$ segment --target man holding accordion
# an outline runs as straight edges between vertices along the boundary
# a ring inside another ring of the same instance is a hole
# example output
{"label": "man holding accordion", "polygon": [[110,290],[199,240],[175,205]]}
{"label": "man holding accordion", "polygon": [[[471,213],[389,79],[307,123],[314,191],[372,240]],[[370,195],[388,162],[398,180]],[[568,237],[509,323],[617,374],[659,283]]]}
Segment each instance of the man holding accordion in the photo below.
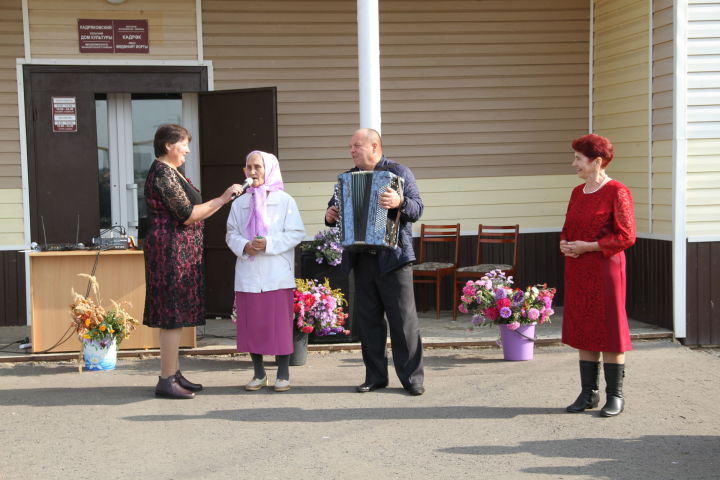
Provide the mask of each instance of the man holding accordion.
{"label": "man holding accordion", "polygon": [[[359,129],[353,135],[350,144],[350,151],[355,167],[339,177],[341,181],[346,179],[370,177],[364,194],[360,195],[357,190],[343,184],[330,201],[325,216],[325,222],[329,227],[341,223],[341,238],[344,248],[343,267],[354,271],[356,301],[353,313],[359,326],[363,360],[366,368],[365,382],[356,391],[363,393],[387,387],[389,382],[386,351],[387,325],[389,325],[394,366],[403,387],[412,395],[422,395],[424,391],[423,351],[414,296],[411,263],[416,260],[412,243],[412,224],[421,218],[424,206],[414,177],[409,168],[390,160],[383,155],[381,136],[374,129]],[[387,231],[384,242],[370,243],[372,224],[366,233],[357,231],[376,221],[378,215],[371,213],[379,207],[387,219]],[[397,190],[391,187],[373,188],[373,175],[378,172],[391,172],[396,181]]]}

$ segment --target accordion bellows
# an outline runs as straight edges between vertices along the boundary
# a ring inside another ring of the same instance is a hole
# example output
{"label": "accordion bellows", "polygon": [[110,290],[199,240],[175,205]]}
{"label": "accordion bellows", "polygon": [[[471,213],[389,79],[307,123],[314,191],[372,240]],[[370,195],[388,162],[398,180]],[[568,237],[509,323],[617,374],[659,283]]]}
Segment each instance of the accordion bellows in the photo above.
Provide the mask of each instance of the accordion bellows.
{"label": "accordion bellows", "polygon": [[404,179],[389,171],[379,171],[361,171],[344,173],[339,176],[336,192],[340,216],[339,223],[341,244],[345,248],[360,250],[367,248],[380,247],[395,248],[398,242],[399,212],[392,219],[388,214],[388,210],[380,207],[379,202],[380,195],[389,187],[397,191],[402,195]]}

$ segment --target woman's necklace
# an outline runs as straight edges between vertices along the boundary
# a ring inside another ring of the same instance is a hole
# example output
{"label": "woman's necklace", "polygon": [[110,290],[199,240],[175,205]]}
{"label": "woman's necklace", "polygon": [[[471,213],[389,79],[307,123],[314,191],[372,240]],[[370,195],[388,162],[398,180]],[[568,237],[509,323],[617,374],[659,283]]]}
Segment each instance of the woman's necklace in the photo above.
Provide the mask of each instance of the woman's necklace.
{"label": "woman's necklace", "polygon": [[583,192],[586,194],[591,194],[596,192],[606,184],[611,178],[607,175],[600,183],[593,182],[594,186],[589,188],[590,184],[589,183],[585,183],[587,184],[583,187]]}

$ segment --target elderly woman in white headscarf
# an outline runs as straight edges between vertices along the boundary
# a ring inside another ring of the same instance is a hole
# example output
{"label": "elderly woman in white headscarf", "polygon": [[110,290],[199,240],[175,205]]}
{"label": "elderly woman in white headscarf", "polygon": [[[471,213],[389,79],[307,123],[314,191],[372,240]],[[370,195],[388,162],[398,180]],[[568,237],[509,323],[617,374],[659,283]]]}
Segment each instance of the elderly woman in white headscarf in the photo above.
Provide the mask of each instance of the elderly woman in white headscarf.
{"label": "elderly woman in white headscarf", "polygon": [[278,363],[277,377],[274,387],[274,391],[285,391],[290,388],[289,375],[289,358],[293,351],[293,292],[295,287],[294,264],[294,249],[305,236],[304,226],[294,199],[285,192],[278,160],[274,154],[254,150],[246,158],[245,175],[253,181],[247,192],[233,203],[227,222],[226,243],[237,257],[234,286],[238,352],[249,352],[253,361],[254,375],[251,381],[245,386],[245,390],[256,391],[269,384],[263,362],[263,355],[275,355]]}

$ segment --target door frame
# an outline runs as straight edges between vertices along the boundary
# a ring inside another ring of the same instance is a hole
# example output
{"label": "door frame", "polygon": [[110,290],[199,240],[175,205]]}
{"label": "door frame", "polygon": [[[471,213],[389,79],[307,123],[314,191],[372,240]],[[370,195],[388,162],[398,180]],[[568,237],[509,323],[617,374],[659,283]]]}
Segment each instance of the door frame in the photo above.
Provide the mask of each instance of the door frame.
{"label": "door frame", "polygon": [[[111,93],[106,95],[108,138],[110,178],[111,222],[112,226],[126,226],[127,234],[133,236],[139,241],[139,216],[138,191],[143,187],[136,182],[133,158],[134,154],[133,140],[135,142],[133,123],[133,93]],[[198,93],[180,93],[179,103],[181,112],[179,123],[187,128],[196,139],[196,132],[191,126],[200,124],[197,117],[198,107],[192,103],[197,101]],[[197,177],[194,173],[200,171],[199,149],[191,143],[189,144],[191,152],[183,166],[184,174],[195,181]],[[147,132],[151,140],[153,132]]]}
{"label": "door frame", "polygon": [[[110,170],[111,218],[111,224],[114,225],[116,221],[121,225],[131,226],[128,217],[128,208],[126,204],[123,209],[121,200],[127,197],[121,193],[123,184],[127,184],[130,176],[128,165],[124,169],[120,158],[132,158],[132,151],[128,152],[126,141],[121,141],[122,138],[132,138],[131,107],[129,108],[131,93],[108,93],[107,97],[109,166]],[[137,220],[134,227],[137,227]]]}
{"label": "door frame", "polygon": [[[32,240],[32,224],[37,221],[37,213],[32,206],[35,202],[32,198],[34,190],[35,147],[31,139],[35,139],[34,130],[35,126],[32,111],[33,92],[30,86],[31,77],[37,74],[59,72],[74,72],[80,74],[111,74],[115,73],[142,74],[148,73],[167,74],[177,80],[178,74],[193,74],[197,77],[196,85],[192,88],[183,87],[182,82],[174,84],[173,92],[197,92],[214,90],[214,75],[212,61],[147,61],[65,60],[46,59],[40,60],[17,59],[16,68],[19,131],[22,188],[24,244],[10,247],[14,250],[29,250]],[[30,325],[32,321],[30,307],[30,284],[29,257],[25,255],[25,304],[26,324]],[[103,88],[101,93],[113,93],[119,90]],[[198,126],[191,121],[187,126],[196,131]],[[162,88],[147,93],[165,93]],[[199,152],[196,146],[190,150],[198,156]],[[190,120],[184,117],[183,122]]]}
{"label": "door frame", "polygon": [[[152,73],[169,73],[173,74],[194,73],[199,75],[199,88],[188,88],[186,92],[214,91],[214,75],[212,61],[145,61],[139,60],[121,61],[93,60],[89,59],[84,61],[47,59],[39,60],[18,59],[16,65],[21,172],[23,197],[23,219],[24,245],[11,246],[13,250],[29,249],[32,241],[32,224],[34,217],[31,205],[32,183],[33,177],[31,172],[34,150],[28,139],[34,139],[32,111],[32,92],[29,87],[30,74],[44,73],[63,71],[82,73],[116,73],[121,72],[141,74],[145,72]],[[187,123],[190,119],[182,117],[188,128],[196,131],[198,126],[193,122]],[[105,88],[101,93],[116,93],[121,91],[116,89],[109,90]],[[165,93],[163,89],[157,89],[149,93]],[[191,150],[196,156],[199,152],[191,144]],[[177,93],[179,85],[171,93]]]}
{"label": "door frame", "polygon": [[[27,153],[23,163],[27,165],[27,188],[29,199],[26,217],[31,226],[26,231],[26,245],[29,246],[32,237],[39,238],[39,218],[42,213],[38,209],[38,179],[37,170],[40,166],[36,149],[36,129],[47,127],[42,119],[35,119],[33,111],[34,101],[39,92],[33,92],[33,82],[51,82],[42,86],[40,92],[57,91],[57,95],[63,95],[63,91],[79,91],[97,93],[174,93],[208,91],[208,70],[206,66],[99,66],[77,65],[25,65],[23,69],[24,89],[24,109]],[[52,78],[58,79],[72,75],[73,84],[65,89],[51,86]],[[79,128],[91,128],[80,125]],[[57,134],[61,135],[76,135],[74,134]]]}

